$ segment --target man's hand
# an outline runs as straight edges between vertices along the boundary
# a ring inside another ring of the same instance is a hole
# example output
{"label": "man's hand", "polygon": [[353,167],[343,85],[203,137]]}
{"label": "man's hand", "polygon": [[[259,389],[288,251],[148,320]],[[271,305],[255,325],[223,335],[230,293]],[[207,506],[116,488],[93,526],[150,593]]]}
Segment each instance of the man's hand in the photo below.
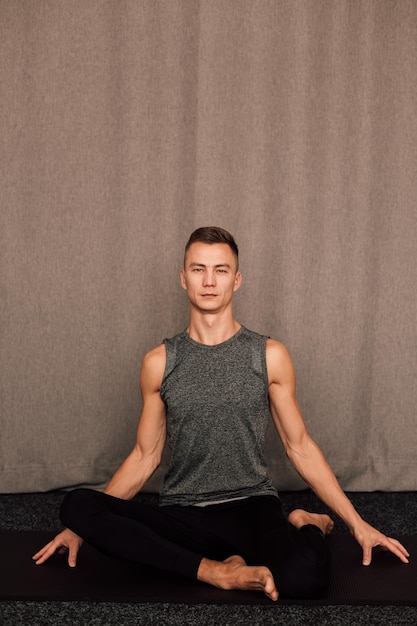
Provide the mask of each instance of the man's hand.
{"label": "man's hand", "polygon": [[83,541],[80,537],[68,529],[65,529],[31,558],[35,561],[36,565],[40,565],[48,559],[57,551],[62,554],[68,551],[68,565],[71,567],[75,567],[79,550],[82,545]]}
{"label": "man's hand", "polygon": [[397,540],[386,536],[362,520],[361,524],[356,528],[351,531],[356,540],[362,548],[363,552],[363,558],[362,563],[366,566],[370,565],[372,560],[372,549],[376,547],[381,547],[383,550],[392,552],[396,556],[404,563],[408,563],[409,554],[405,547]]}

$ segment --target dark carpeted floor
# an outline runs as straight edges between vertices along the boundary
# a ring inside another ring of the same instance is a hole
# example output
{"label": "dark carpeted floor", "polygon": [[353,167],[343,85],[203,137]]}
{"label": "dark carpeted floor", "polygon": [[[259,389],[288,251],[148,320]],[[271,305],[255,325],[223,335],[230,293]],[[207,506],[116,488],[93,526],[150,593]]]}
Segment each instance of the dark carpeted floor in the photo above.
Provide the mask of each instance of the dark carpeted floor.
{"label": "dark carpeted floor", "polygon": [[[399,626],[403,624],[417,625],[417,607],[393,607],[349,606],[320,607],[280,606],[279,602],[270,606],[206,605],[128,604],[72,602],[3,602],[0,606],[0,626],[17,626],[25,624],[32,626],[50,625],[115,626],[123,625],[166,626],[176,625],[229,626],[243,625],[254,626],[281,624],[286,626],[299,625],[314,626],[363,625],[361,624]],[[417,492],[395,493],[352,493],[348,494],[354,505],[366,520],[392,537],[417,533]],[[0,528],[12,530],[48,530],[55,532],[61,528],[57,511],[64,495],[61,491],[42,494],[24,494],[0,495]],[[281,493],[285,511],[289,512],[294,508],[304,508],[322,513],[326,511],[313,493],[305,492]],[[348,532],[343,524],[336,519],[335,532]],[[143,499],[155,501],[155,496],[143,495]]]}

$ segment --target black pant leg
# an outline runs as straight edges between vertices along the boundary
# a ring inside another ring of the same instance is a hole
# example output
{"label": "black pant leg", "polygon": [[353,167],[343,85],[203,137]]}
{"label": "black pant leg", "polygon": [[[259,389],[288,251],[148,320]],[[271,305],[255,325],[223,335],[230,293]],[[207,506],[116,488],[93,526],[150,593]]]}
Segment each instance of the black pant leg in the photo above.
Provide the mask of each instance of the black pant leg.
{"label": "black pant leg", "polygon": [[139,502],[122,500],[93,490],[78,489],[68,494],[61,507],[61,519],[65,525],[101,551],[111,556],[136,562],[195,578],[201,559],[205,557],[221,560],[233,554],[241,555],[250,564],[268,566],[272,572],[280,595],[284,597],[310,598],[320,595],[328,585],[329,571],[329,553],[325,537],[316,526],[306,526],[297,531],[282,515],[280,500],[274,497],[254,498],[244,502],[230,503],[224,507],[150,507]]}
{"label": "black pant leg", "polygon": [[78,489],[68,493],[61,506],[61,520],[63,524],[99,550],[107,555],[156,567],[196,579],[197,572],[202,556],[198,551],[192,549],[193,543],[187,524],[175,518],[162,508],[150,507],[139,502],[123,500],[90,489]]}
{"label": "black pant leg", "polygon": [[[263,538],[259,550],[260,560],[271,569],[278,591],[282,597],[301,598],[312,598],[321,596],[328,586],[330,570],[330,553],[326,537],[318,527],[309,524],[298,530],[283,518],[280,508],[271,501],[264,507],[259,536]],[[263,533],[261,529],[263,524]]]}

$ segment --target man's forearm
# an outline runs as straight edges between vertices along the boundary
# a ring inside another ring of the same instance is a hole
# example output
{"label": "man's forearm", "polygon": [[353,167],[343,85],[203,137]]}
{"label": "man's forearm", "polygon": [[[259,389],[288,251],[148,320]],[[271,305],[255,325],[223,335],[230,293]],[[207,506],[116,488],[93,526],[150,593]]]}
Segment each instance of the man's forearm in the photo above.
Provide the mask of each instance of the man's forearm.
{"label": "man's forearm", "polygon": [[108,494],[119,498],[128,500],[133,498],[137,494],[159,465],[159,460],[154,457],[145,457],[141,456],[134,450],[125,460],[115,473],[106,487],[104,492]]}
{"label": "man's forearm", "polygon": [[297,471],[321,500],[325,504],[344,521],[352,531],[359,522],[363,521],[355,509],[352,504],[343,491],[339,484],[335,475],[317,444],[309,437],[302,449],[291,449],[286,452],[292,464]]}

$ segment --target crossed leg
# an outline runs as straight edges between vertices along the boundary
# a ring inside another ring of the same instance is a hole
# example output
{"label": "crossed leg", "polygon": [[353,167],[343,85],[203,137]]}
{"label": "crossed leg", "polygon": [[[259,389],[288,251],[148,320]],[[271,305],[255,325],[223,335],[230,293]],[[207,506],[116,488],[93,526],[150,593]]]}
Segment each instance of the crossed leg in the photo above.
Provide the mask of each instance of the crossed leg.
{"label": "crossed leg", "polygon": [[[121,500],[89,490],[77,490],[68,495],[63,505],[62,518],[63,523],[100,550],[116,557],[135,561],[192,577],[223,589],[259,590],[272,600],[278,599],[278,592],[303,597],[305,592],[314,594],[318,570],[316,560],[323,551],[324,535],[331,531],[333,523],[328,516],[315,514],[299,509],[290,514],[287,522],[282,515],[279,501],[276,497],[250,499],[227,508],[205,507],[206,511],[179,507],[180,511],[155,510],[140,504]],[[304,579],[300,587],[300,577]]]}
{"label": "crossed leg", "polygon": [[[267,597],[274,601],[278,600],[279,594],[271,570],[265,566],[248,566],[242,557],[235,555],[221,562],[203,558],[200,564],[197,575],[198,579],[214,586],[224,589],[235,589],[256,590],[264,592]],[[295,528],[300,529],[306,526],[315,526],[325,535],[329,534],[335,525],[333,521],[327,514],[316,514],[300,509],[296,509],[289,514],[288,520]]]}

